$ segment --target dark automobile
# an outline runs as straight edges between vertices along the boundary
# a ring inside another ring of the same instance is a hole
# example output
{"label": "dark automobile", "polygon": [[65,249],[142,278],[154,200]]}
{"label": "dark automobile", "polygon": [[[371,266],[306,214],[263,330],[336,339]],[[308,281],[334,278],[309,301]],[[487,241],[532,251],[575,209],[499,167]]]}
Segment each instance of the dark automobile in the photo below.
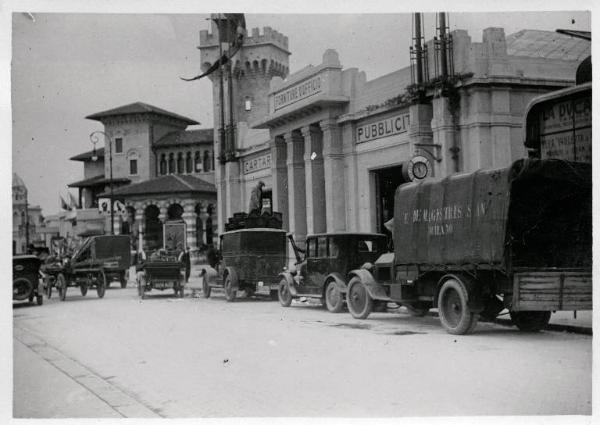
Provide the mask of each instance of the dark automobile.
{"label": "dark automobile", "polygon": [[23,301],[27,300],[31,303],[35,297],[38,306],[43,304],[43,284],[40,278],[40,270],[41,260],[37,257],[33,255],[21,255],[17,256],[13,256],[13,300],[18,301]]}
{"label": "dark automobile", "polygon": [[138,294],[142,300],[146,297],[146,293],[154,289],[162,290],[169,289],[173,289],[176,296],[182,298],[184,294],[185,277],[182,271],[184,264],[178,260],[177,255],[169,255],[165,252],[158,252],[151,255],[149,259],[141,262],[137,267],[137,280]]}
{"label": "dark automobile", "polygon": [[87,237],[70,259],[66,258],[61,262],[54,263],[44,268],[44,272],[47,276],[46,288],[49,298],[52,291],[52,287],[56,287],[59,292],[60,299],[64,302],[68,287],[79,287],[81,295],[85,296],[89,288],[96,288],[98,297],[102,298],[109,283],[112,278],[120,280],[122,288],[126,285],[125,272],[130,264],[130,240],[128,235],[102,235]]}
{"label": "dark automobile", "polygon": [[296,256],[299,261],[294,269],[280,273],[279,294],[280,303],[286,307],[290,305],[293,298],[303,297],[320,298],[330,312],[340,312],[343,308],[347,290],[346,277],[351,270],[373,262],[386,251],[387,238],[384,234],[370,233],[325,233],[312,235],[307,237],[305,258],[301,261],[300,253],[292,239],[292,245],[296,252]]}
{"label": "dark automobile", "polygon": [[200,275],[203,279],[203,295],[210,298],[211,288],[224,288],[227,301],[235,300],[238,290],[244,290],[248,296],[259,295],[269,295],[273,299],[277,299],[278,280],[277,275],[287,262],[286,232],[280,229],[270,228],[247,228],[226,232],[220,236],[220,248],[222,259],[216,268],[210,267],[203,268]]}

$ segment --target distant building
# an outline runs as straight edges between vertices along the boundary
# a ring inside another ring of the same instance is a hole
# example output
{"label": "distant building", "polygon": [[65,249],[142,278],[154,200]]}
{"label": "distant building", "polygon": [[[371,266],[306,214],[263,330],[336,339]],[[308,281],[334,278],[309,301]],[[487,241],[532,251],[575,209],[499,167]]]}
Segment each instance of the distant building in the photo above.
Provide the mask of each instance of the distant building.
{"label": "distant building", "polygon": [[[386,232],[383,224],[392,217],[395,190],[399,184],[432,176],[443,177],[454,173],[506,166],[516,159],[527,156],[522,128],[525,109],[529,101],[536,96],[574,84],[577,66],[590,54],[590,42],[553,32],[525,30],[506,36],[502,28],[484,29],[482,42],[473,42],[465,30],[452,31],[452,49],[447,53],[454,69],[448,80],[442,80],[435,66],[439,61],[433,40],[429,40],[423,84],[413,82],[414,68],[406,67],[372,80],[357,68],[344,68],[335,50],[325,50],[321,63],[288,75],[288,38],[266,26],[262,34],[253,29],[233,61],[234,120],[236,127],[236,146],[219,146],[219,81],[212,73],[216,149],[221,159],[215,171],[219,203],[219,230],[233,213],[245,210],[255,181],[264,180],[266,202],[282,213],[284,226],[301,244],[310,233],[342,231]],[[217,29],[213,22],[211,33],[201,30],[199,48],[204,69],[218,58]]]}
{"label": "distant building", "polygon": [[[187,130],[188,125],[197,125],[196,121],[144,103],[138,102],[132,104],[93,114],[85,118],[101,122],[104,126],[104,133],[110,137],[110,145],[102,146],[75,156],[71,160],[82,161],[84,166],[84,179],[71,183],[69,187],[78,188],[81,209],[77,210],[77,234],[110,233],[110,213],[100,214],[97,200],[110,197],[112,184],[112,196],[126,206],[122,214],[114,213],[114,234],[132,234],[132,244],[137,248],[140,242],[144,250],[155,250],[163,245],[163,225],[168,222],[185,222],[185,243],[194,250],[201,249],[212,243],[216,235],[216,191],[214,184],[213,129]],[[100,135],[99,141],[105,144],[109,140]]]}
{"label": "distant building", "polygon": [[42,214],[41,207],[37,205],[29,205],[28,190],[23,180],[17,174],[13,172],[12,179],[12,231],[13,235],[12,242],[12,249],[14,254],[22,254],[27,253],[27,245],[42,246],[46,247],[45,227],[44,218]]}

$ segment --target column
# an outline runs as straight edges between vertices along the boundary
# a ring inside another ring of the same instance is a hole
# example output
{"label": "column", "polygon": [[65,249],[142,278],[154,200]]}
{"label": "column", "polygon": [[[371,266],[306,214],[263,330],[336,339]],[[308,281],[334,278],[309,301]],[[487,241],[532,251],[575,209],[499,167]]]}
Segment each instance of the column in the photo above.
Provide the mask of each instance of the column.
{"label": "column", "polygon": [[245,207],[242,206],[240,183],[240,168],[239,161],[235,161],[227,162],[225,165],[225,170],[227,190],[226,207],[226,218],[232,217],[234,213],[245,211]]}
{"label": "column", "polygon": [[293,131],[285,136],[287,147],[288,196],[289,218],[289,231],[294,234],[294,238],[300,245],[304,245],[306,238],[307,225],[306,216],[306,188],[304,164],[304,140],[299,131]]}
{"label": "column", "polygon": [[306,210],[307,234],[321,233],[326,231],[325,183],[324,176],[322,145],[322,134],[315,128],[307,126],[302,128],[302,134],[304,138],[305,185],[306,189]]}
{"label": "column", "polygon": [[440,146],[442,160],[439,163],[432,160],[432,165],[435,164],[435,175],[439,177],[444,177],[459,171],[459,153],[455,144],[455,123],[453,114],[449,111],[449,99],[446,97],[438,97],[433,99],[432,103],[433,109],[433,117],[431,121],[431,127],[433,134],[433,143]]}
{"label": "column", "polygon": [[145,231],[145,216],[143,207],[136,205],[135,212],[135,220],[138,227],[138,251],[146,249],[144,237]]}
{"label": "column", "polygon": [[197,242],[202,243],[202,245],[206,245],[207,244],[206,235],[206,221],[208,217],[207,209],[205,205],[201,203],[200,208],[200,212],[198,216],[201,222],[202,238],[202,240]]}
{"label": "column", "polygon": [[325,196],[326,214],[327,232],[337,232],[346,230],[345,220],[346,216],[345,211],[345,185],[341,130],[334,119],[323,120],[319,123],[323,133],[324,178],[325,184]]}
{"label": "column", "polygon": [[186,225],[186,245],[192,249],[197,248],[196,227],[196,215],[194,206],[193,201],[184,202],[183,206],[184,210],[182,217]]}
{"label": "column", "polygon": [[273,189],[272,187],[273,205],[273,210],[282,213],[283,227],[285,230],[289,229],[288,222],[288,180],[286,160],[287,158],[287,151],[285,142],[282,136],[276,136],[271,143],[272,171]]}

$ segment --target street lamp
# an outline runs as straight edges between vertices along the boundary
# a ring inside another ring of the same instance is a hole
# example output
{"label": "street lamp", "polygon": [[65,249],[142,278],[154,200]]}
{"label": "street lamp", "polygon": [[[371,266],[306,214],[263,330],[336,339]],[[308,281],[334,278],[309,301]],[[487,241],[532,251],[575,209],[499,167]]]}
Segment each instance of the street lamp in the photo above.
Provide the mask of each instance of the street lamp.
{"label": "street lamp", "polygon": [[98,157],[96,153],[96,144],[99,141],[98,136],[99,134],[103,135],[108,143],[104,144],[108,146],[109,168],[109,174],[110,206],[110,213],[111,223],[110,227],[111,235],[114,235],[114,219],[113,196],[113,186],[112,163],[112,150],[111,139],[109,135],[102,131],[94,131],[89,136],[91,141],[94,146],[92,157],[92,161],[96,161]]}

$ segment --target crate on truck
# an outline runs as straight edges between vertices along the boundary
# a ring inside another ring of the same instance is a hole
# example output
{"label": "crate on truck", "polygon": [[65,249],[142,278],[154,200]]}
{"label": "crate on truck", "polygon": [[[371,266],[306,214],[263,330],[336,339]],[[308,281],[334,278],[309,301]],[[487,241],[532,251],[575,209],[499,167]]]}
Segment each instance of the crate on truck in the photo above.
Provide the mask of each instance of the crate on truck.
{"label": "crate on truck", "polygon": [[588,310],[592,308],[592,187],[591,164],[554,159],[523,159],[515,162],[508,168],[453,175],[440,180],[430,180],[400,186],[396,192],[393,225],[394,252],[382,255],[374,264],[351,272],[347,296],[349,310],[356,318],[366,318],[375,304],[393,301],[409,306],[412,310],[423,311],[437,307],[442,325],[449,333],[462,334],[473,331],[480,316],[491,320],[507,307],[513,321],[521,330],[534,331],[546,326],[553,310]]}

